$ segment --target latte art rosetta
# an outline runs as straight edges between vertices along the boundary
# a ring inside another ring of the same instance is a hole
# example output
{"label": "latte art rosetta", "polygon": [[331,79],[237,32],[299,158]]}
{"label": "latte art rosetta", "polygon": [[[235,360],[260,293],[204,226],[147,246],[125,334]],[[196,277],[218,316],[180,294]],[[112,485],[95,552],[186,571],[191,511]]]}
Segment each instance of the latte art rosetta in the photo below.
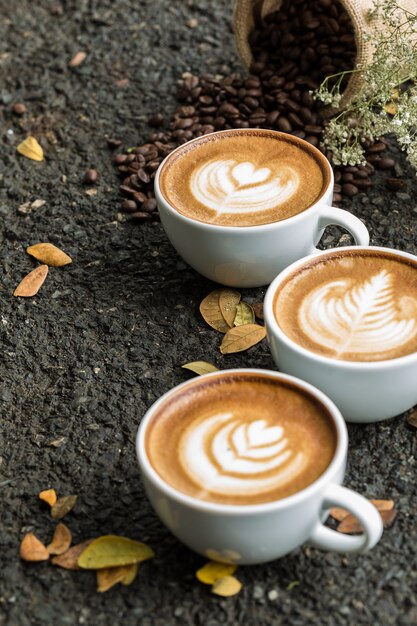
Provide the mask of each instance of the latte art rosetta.
{"label": "latte art rosetta", "polygon": [[417,335],[417,302],[414,298],[406,296],[396,296],[394,286],[394,278],[387,270],[382,270],[360,284],[355,284],[348,278],[332,281],[313,289],[302,302],[299,312],[299,324],[306,336],[315,343],[331,350],[340,357],[345,353],[364,355],[385,352],[400,348]]}
{"label": "latte art rosetta", "polygon": [[296,479],[305,468],[307,461],[303,453],[292,450],[283,428],[269,423],[266,419],[240,420],[238,416],[227,412],[206,417],[202,422],[185,430],[180,440],[180,459],[184,471],[201,490],[221,495],[243,495],[258,494]]}
{"label": "latte art rosetta", "polygon": [[296,170],[288,165],[274,168],[274,172],[268,167],[257,167],[249,161],[240,162],[230,159],[223,160],[212,160],[204,163],[193,172],[190,182],[191,193],[198,202],[219,214],[235,213],[240,214],[261,212],[277,207],[286,202],[298,191],[300,182],[299,174]]}

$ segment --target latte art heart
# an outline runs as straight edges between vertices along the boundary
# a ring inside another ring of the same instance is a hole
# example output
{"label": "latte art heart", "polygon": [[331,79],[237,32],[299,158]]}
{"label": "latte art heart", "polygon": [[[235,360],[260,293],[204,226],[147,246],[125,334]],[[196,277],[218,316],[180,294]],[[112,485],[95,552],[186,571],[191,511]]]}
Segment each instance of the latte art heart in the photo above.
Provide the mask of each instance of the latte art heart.
{"label": "latte art heart", "polygon": [[326,348],[333,350],[337,356],[343,357],[344,353],[364,355],[385,352],[400,348],[417,336],[417,300],[404,296],[396,298],[393,276],[387,270],[383,270],[356,286],[349,278],[329,282],[316,288],[305,297],[299,311],[299,323],[307,337],[315,343]]}
{"label": "latte art heart", "polygon": [[226,159],[224,160],[212,160],[204,163],[193,172],[190,181],[190,190],[195,199],[206,207],[215,211],[216,215],[231,213],[243,214],[264,211],[277,207],[286,202],[297,192],[300,182],[298,172],[286,164],[275,168],[274,173],[269,167],[256,167],[253,163],[246,161],[240,163],[235,160]]}
{"label": "latte art heart", "polygon": [[258,494],[293,480],[304,470],[306,463],[303,453],[292,450],[281,426],[267,424],[267,420],[254,418],[252,422],[242,421],[237,416],[227,412],[213,415],[183,432],[180,443],[180,457],[184,471],[202,491],[208,490],[213,494],[226,495],[231,494],[238,495]]}

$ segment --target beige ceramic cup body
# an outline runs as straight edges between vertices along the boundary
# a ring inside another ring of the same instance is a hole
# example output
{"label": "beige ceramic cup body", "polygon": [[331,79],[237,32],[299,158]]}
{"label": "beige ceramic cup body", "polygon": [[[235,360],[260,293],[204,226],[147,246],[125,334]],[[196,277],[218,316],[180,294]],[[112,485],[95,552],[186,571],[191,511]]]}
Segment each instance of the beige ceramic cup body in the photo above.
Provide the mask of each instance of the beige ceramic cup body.
{"label": "beige ceramic cup body", "polygon": [[[327,226],[338,225],[349,231],[358,245],[369,245],[369,235],[365,226],[359,219],[348,212],[331,206],[334,182],[332,169],[326,158],[314,147],[303,140],[291,137],[291,142],[305,147],[316,157],[326,170],[329,183],[318,200],[310,207],[284,220],[253,226],[225,226],[205,223],[185,216],[178,212],[161,191],[160,182],[161,173],[173,154],[185,148],[181,145],[161,163],[155,178],[155,193],[162,224],[169,239],[176,250],[187,263],[201,274],[218,283],[235,287],[255,287],[269,284],[278,273],[294,261],[317,251],[316,245]],[[275,134],[279,137],[289,137],[277,131],[264,131],[256,129],[257,133]],[[241,130],[212,133],[218,136],[242,132]],[[192,140],[189,144],[200,141],[205,137]]]}
{"label": "beige ceramic cup body", "polygon": [[[231,374],[258,374],[289,383],[312,395],[331,416],[337,435],[337,442],[333,457],[328,467],[318,479],[300,491],[286,498],[258,505],[227,505],[204,501],[187,495],[172,487],[163,480],[150,463],[145,446],[147,428],[154,415],[173,394],[190,392],[196,379],[188,381],[174,388],[154,403],[142,420],[137,435],[136,448],[143,481],[148,497],[158,517],[180,541],[198,553],[215,560],[243,564],[261,563],[281,557],[307,541],[320,548],[340,552],[365,552],[377,543],[382,533],[381,519],[375,508],[360,495],[341,486],[344,476],[348,441],[345,423],[338,409],[324,394],[307,383],[286,375],[266,370],[248,369],[238,369],[212,373],[199,378],[227,376]],[[322,525],[327,511],[334,506],[346,508],[359,518],[364,528],[364,533],[354,537],[344,536]]]}
{"label": "beige ceramic cup body", "polygon": [[[347,421],[364,423],[380,421],[397,415],[409,409],[417,403],[417,352],[399,358],[377,361],[345,361],[321,355],[306,349],[289,338],[280,327],[275,317],[273,304],[276,293],[283,281],[295,271],[311,261],[307,258],[294,263],[278,275],[271,284],[265,297],[264,308],[265,321],[270,349],[275,362],[281,371],[303,379],[320,389],[334,401]],[[366,250],[373,250],[410,260],[417,264],[417,256],[392,249],[373,246],[368,246]],[[329,250],[314,256],[316,258],[331,255],[333,251]],[[345,251],[361,249],[357,247],[345,247]]]}

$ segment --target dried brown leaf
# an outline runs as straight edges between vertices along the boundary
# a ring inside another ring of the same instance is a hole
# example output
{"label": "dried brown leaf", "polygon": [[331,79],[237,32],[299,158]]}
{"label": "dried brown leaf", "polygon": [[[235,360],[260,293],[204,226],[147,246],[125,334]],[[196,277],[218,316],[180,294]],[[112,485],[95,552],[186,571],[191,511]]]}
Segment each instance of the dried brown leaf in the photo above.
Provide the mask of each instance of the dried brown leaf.
{"label": "dried brown leaf", "polygon": [[263,303],[255,303],[251,305],[255,313],[255,316],[259,319],[263,320],[264,319],[264,315],[263,310],[264,306]]}
{"label": "dried brown leaf", "polygon": [[219,307],[222,315],[226,322],[229,327],[233,327],[236,314],[236,308],[241,298],[241,294],[233,289],[221,289],[219,295]]}
{"label": "dried brown leaf", "polygon": [[242,587],[242,583],[237,579],[233,576],[225,576],[218,579],[213,585],[211,591],[215,594],[224,597],[228,597],[233,596],[239,593]]}
{"label": "dried brown leaf", "polygon": [[234,321],[234,326],[239,326],[247,324],[251,324],[255,323],[255,314],[253,308],[248,303],[244,302],[240,302],[236,308],[236,315]]}
{"label": "dried brown leaf", "polygon": [[70,531],[66,525],[60,522],[56,527],[54,533],[52,541],[47,547],[47,549],[50,555],[61,555],[68,551],[71,545],[72,539],[72,535]]}
{"label": "dried brown leaf", "polygon": [[121,566],[105,568],[100,569],[96,571],[97,585],[97,591],[101,592],[105,592],[111,588],[115,585],[122,582],[126,577],[131,574],[131,568],[130,564],[125,566]]}
{"label": "dried brown leaf", "polygon": [[86,53],[82,51],[78,51],[72,58],[68,63],[68,66],[73,68],[78,66],[82,64],[86,58],[87,54]]}
{"label": "dried brown leaf", "polygon": [[16,150],[22,155],[32,160],[40,162],[44,160],[44,155],[43,150],[41,146],[38,142],[33,136],[29,136],[17,146]]}
{"label": "dried brown leaf", "polygon": [[246,350],[261,341],[266,336],[266,332],[265,328],[256,324],[245,324],[245,325],[232,328],[228,331],[224,337],[220,347],[221,354],[227,354],[234,353]]}
{"label": "dried brown leaf", "polygon": [[[394,508],[394,501],[392,500],[371,499],[370,502],[376,507],[379,512],[391,510]],[[349,511],[343,508],[335,507],[330,510],[330,515],[335,519],[340,522],[342,521],[350,515],[351,515]]]}
{"label": "dried brown leaf", "polygon": [[39,493],[39,499],[47,503],[51,507],[56,503],[57,499],[57,495],[55,490],[53,489],[46,489],[48,490],[44,490]]}
{"label": "dried brown leaf", "polygon": [[415,410],[410,411],[407,416],[407,421],[408,425],[412,426],[413,428],[417,428],[417,409],[413,409]]}
{"label": "dried brown leaf", "polygon": [[[337,528],[337,531],[346,534],[354,534],[363,532],[364,529],[360,523],[353,515],[349,514],[348,516],[344,518]],[[384,509],[379,511],[383,524],[385,530],[391,526],[397,515],[397,510],[393,508],[388,510]]]}
{"label": "dried brown leaf", "polygon": [[180,367],[191,371],[199,375],[202,375],[216,371],[218,371],[218,368],[212,364],[208,362],[202,361],[195,361],[197,362],[192,362],[185,364]]}
{"label": "dried brown leaf", "polygon": [[219,332],[225,333],[230,329],[224,318],[221,312],[219,304],[219,297],[222,290],[218,289],[213,291],[204,298],[199,307],[201,314],[206,323]]}
{"label": "dried brown leaf", "polygon": [[13,295],[17,297],[31,297],[37,294],[39,290],[43,284],[47,276],[48,272],[48,265],[40,265],[33,270],[25,276],[16,288]]}
{"label": "dried brown leaf", "polygon": [[33,562],[43,561],[49,559],[49,552],[45,546],[34,534],[30,532],[25,535],[20,545],[19,553],[22,560]]}
{"label": "dried brown leaf", "polygon": [[51,561],[53,564],[65,569],[72,570],[78,570],[82,569],[78,565],[78,559],[84,550],[92,543],[93,539],[91,539],[84,542],[75,545],[61,555],[53,557]]}
{"label": "dried brown leaf", "polygon": [[27,248],[26,252],[41,262],[49,266],[60,267],[68,264],[72,262],[72,258],[57,247],[49,243],[38,243]]}
{"label": "dried brown leaf", "polygon": [[75,504],[77,500],[77,495],[69,495],[58,499],[57,501],[51,509],[51,515],[53,519],[58,520],[62,519],[65,515],[71,511]]}

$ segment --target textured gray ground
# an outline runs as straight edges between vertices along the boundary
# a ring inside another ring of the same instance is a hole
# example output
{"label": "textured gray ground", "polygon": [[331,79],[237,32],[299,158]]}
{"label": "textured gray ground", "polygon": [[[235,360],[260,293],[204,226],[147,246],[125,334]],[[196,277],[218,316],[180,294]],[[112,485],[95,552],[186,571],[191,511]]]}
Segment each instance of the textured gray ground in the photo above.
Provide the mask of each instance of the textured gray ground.
{"label": "textured gray ground", "polygon": [[[177,543],[156,519],[142,492],[134,450],[136,428],[147,407],[163,392],[189,377],[179,365],[195,359],[209,359],[222,368],[250,366],[274,368],[266,343],[238,355],[222,357],[218,351],[219,335],[204,325],[198,314],[198,303],[214,286],[184,265],[167,242],[161,227],[116,221],[118,206],[117,179],[105,141],[105,134],[123,139],[128,147],[146,136],[146,119],[154,110],[172,111],[177,80],[184,70],[226,72],[238,66],[230,24],[231,8],[228,1],[117,0],[52,2],[47,0],[10,2],[0,0],[0,243],[0,329],[2,359],[0,367],[0,625],[84,624],[199,625],[409,625],[417,623],[416,511],[416,434],[405,425],[404,416],[378,425],[349,426],[351,446],[346,484],[370,497],[393,498],[399,509],[398,519],[369,555],[349,557],[302,548],[276,563],[238,570],[244,586],[239,596],[223,600],[211,595],[193,576],[202,559]],[[68,572],[45,564],[27,565],[18,560],[18,544],[29,528],[48,542],[54,524],[37,498],[38,491],[52,485],[60,494],[79,493],[76,510],[65,518],[77,541],[105,533],[118,533],[148,542],[156,551],[156,559],[144,565],[135,584],[97,595],[93,573]],[[366,220],[374,243],[416,252],[417,188],[413,176],[401,158],[398,166],[410,180],[404,196],[386,192],[381,180],[372,191],[345,206]],[[11,297],[14,287],[35,264],[24,252],[26,245],[47,239],[73,255],[73,265],[52,270],[38,297],[26,300]],[[46,145],[46,160],[41,165],[17,156],[15,146],[26,135],[9,109],[15,101],[24,101],[29,109],[28,128],[54,132],[59,143]],[[80,180],[87,167],[96,167],[101,173],[97,196],[87,196]],[[47,203],[27,216],[16,211],[23,202],[41,198]],[[67,62],[77,50],[86,50],[89,58],[76,70],[68,70]],[[262,300],[264,289],[245,291],[245,299]],[[193,30],[185,24],[191,16],[199,21]],[[66,438],[58,449],[49,444],[60,437]],[[116,81],[127,78],[129,83],[119,88]]]}

